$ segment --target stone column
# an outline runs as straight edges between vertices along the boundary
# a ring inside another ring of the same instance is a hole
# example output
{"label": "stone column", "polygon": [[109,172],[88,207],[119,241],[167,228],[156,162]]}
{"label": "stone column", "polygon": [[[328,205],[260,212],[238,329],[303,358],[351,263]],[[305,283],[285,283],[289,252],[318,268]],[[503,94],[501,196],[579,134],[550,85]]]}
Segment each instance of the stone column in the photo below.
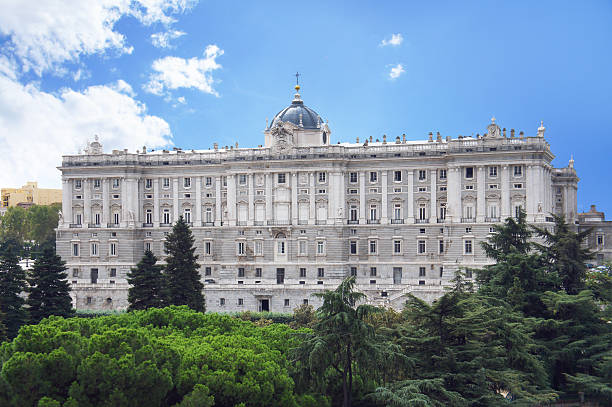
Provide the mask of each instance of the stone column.
{"label": "stone column", "polygon": [[291,175],[291,224],[296,225],[298,224],[298,205],[297,201],[298,191],[298,176],[296,172],[292,172]]}
{"label": "stone column", "polygon": [[109,222],[110,224],[110,190],[109,185],[110,181],[107,177],[102,180],[102,185],[103,189],[102,194],[103,201],[102,208],[102,224],[105,228]]}
{"label": "stone column", "polygon": [[153,227],[159,227],[160,219],[160,209],[159,186],[159,182],[160,182],[159,178],[154,178],[153,181]]}
{"label": "stone column", "polygon": [[129,200],[128,195],[127,180],[125,177],[121,177],[120,181],[121,199],[121,212],[120,227],[127,227],[128,223]]}
{"label": "stone column", "polygon": [[315,224],[316,215],[315,210],[316,212],[315,201],[315,173],[310,171],[309,176],[309,205],[310,203],[309,210],[309,224]]}
{"label": "stone column", "polygon": [[215,226],[221,226],[222,218],[222,198],[221,187],[222,181],[221,176],[215,176],[215,218],[214,222]]}
{"label": "stone column", "polygon": [[91,199],[92,197],[90,187],[92,182],[88,179],[82,179],[83,199],[84,209],[83,228],[87,228],[91,222]]}
{"label": "stone column", "polygon": [[62,207],[63,225],[60,225],[60,227],[69,227],[69,224],[74,222],[73,218],[72,209],[72,184],[71,180],[64,178],[62,181]]}
{"label": "stone column", "polygon": [[447,214],[450,221],[460,223],[462,214],[461,189],[461,167],[449,167],[447,174]]}
{"label": "stone column", "polygon": [[501,175],[501,219],[502,221],[509,217],[510,217],[510,196],[509,173],[509,165],[503,165]]}
{"label": "stone column", "polygon": [[527,222],[533,222],[535,221],[537,201],[537,186],[536,184],[537,172],[534,166],[530,165],[526,166],[525,182],[526,192],[526,209],[527,219],[526,217]]}
{"label": "stone column", "polygon": [[234,226],[236,225],[236,174],[232,174],[227,176],[227,203],[228,219],[229,225]]}
{"label": "stone column", "polygon": [[173,217],[172,221],[173,223],[177,221],[179,217],[179,180],[176,176],[172,180],[173,184],[172,189],[173,187]]}
{"label": "stone column", "polygon": [[254,224],[255,216],[254,200],[255,192],[254,194],[255,175],[251,173],[248,177],[248,225],[252,226]]}
{"label": "stone column", "polygon": [[359,224],[366,224],[366,195],[365,176],[365,172],[360,170],[358,174],[359,178],[359,192],[360,196],[359,203],[360,201],[359,212]]}
{"label": "stone column", "polygon": [[405,216],[407,224],[413,224],[415,220],[414,211],[414,170],[410,169],[406,171],[408,184],[407,187],[407,216]]}
{"label": "stone column", "polygon": [[265,177],[265,181],[266,193],[265,197],[266,209],[265,207],[266,215],[266,221],[270,221],[274,220],[273,215],[273,195],[272,197],[273,191],[273,174],[267,173]]}
{"label": "stone column", "polygon": [[195,190],[196,198],[195,207],[196,205],[195,212],[195,221],[193,224],[198,227],[202,225],[202,177],[198,175],[195,179]]}
{"label": "stone column", "polygon": [[434,170],[430,170],[430,223],[437,223],[437,199],[436,201],[437,195],[437,170],[433,169]]}
{"label": "stone column", "polygon": [[384,169],[381,173],[382,192],[381,203],[382,208],[381,211],[381,224],[388,224],[388,171]]}
{"label": "stone column", "polygon": [[485,193],[486,189],[485,176],[485,170],[484,166],[477,166],[477,199],[476,218],[476,222],[484,222],[486,215],[486,198]]}

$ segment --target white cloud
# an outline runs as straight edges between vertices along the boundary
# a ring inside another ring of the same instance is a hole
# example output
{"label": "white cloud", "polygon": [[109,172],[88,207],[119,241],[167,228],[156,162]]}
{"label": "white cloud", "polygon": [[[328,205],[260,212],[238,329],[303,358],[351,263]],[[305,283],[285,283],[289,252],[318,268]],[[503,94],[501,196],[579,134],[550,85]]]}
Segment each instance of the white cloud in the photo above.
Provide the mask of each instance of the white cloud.
{"label": "white cloud", "polygon": [[61,184],[59,171],[55,167],[60,166],[62,154],[73,154],[97,133],[106,150],[129,148],[132,152],[144,146],[158,147],[170,144],[172,136],[169,124],[161,118],[147,114],[145,105],[132,97],[131,86],[122,80],[107,86],[91,86],[80,92],[69,89],[62,89],[56,94],[44,92],[36,85],[30,84],[24,85],[7,76],[0,75],[0,129],[0,153],[5,171],[0,172],[0,186],[19,186],[30,180],[37,181],[44,187],[57,187]]}
{"label": "white cloud", "polygon": [[174,22],[172,15],[186,11],[196,4],[197,0],[51,0],[39,1],[3,0],[0,16],[0,34],[8,36],[9,40],[4,45],[3,53],[16,56],[21,63],[24,72],[31,70],[40,75],[44,72],[58,69],[63,62],[77,62],[81,54],[102,54],[111,49],[119,54],[132,52],[133,48],[127,44],[124,36],[114,29],[116,23],[122,16],[132,16],[147,26],[153,23],[170,24]]}
{"label": "white cloud", "polygon": [[177,30],[168,30],[170,31],[156,33],[151,35],[151,39],[152,43],[155,47],[162,48],[170,48],[171,46],[170,41],[174,39],[178,38],[186,34],[185,32]]}
{"label": "white cloud", "polygon": [[395,79],[405,72],[404,68],[402,64],[398,64],[396,65],[391,67],[391,68],[388,75],[390,79]]}
{"label": "white cloud", "polygon": [[216,58],[222,55],[225,52],[215,45],[208,45],[205,50],[203,59],[194,57],[189,59],[170,56],[155,60],[152,65],[152,68],[155,72],[150,75],[149,81],[143,88],[148,92],[157,95],[167,95],[169,91],[181,88],[194,88],[206,93],[212,94],[218,97],[218,93],[213,88],[214,80],[211,73],[222,66],[216,62]]}
{"label": "white cloud", "polygon": [[396,34],[392,34],[390,38],[391,39],[383,39],[381,43],[380,42],[380,46],[389,46],[387,45],[395,46],[399,46],[403,41],[403,37],[400,32]]}

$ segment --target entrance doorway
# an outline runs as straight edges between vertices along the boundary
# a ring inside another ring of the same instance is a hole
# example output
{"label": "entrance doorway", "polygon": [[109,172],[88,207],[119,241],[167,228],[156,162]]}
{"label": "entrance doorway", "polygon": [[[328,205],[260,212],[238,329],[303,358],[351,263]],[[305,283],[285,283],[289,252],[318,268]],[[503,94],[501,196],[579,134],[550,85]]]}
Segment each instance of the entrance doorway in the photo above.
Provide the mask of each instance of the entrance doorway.
{"label": "entrance doorway", "polygon": [[394,267],[393,270],[393,278],[394,284],[401,284],[402,278],[402,268],[400,267]]}
{"label": "entrance doorway", "polygon": [[277,274],[277,284],[284,284],[285,270],[284,268],[277,268],[276,272]]}
{"label": "entrance doorway", "polygon": [[270,310],[269,301],[271,300],[267,299],[260,299],[259,302],[259,312],[269,312]]}

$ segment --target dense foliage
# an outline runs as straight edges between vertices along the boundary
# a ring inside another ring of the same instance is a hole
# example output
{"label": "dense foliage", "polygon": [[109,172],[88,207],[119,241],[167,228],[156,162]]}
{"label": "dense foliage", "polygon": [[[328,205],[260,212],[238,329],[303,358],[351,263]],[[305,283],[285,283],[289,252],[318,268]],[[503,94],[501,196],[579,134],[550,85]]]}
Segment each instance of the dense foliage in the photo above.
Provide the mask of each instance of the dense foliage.
{"label": "dense foliage", "polygon": [[260,406],[306,406],[325,405],[324,399],[317,400],[313,396],[296,394],[289,372],[290,366],[285,356],[295,341],[290,328],[284,325],[274,324],[263,327],[225,315],[197,313],[184,307],[172,307],[90,319],[51,317],[34,326],[25,326],[12,342],[5,342],[0,348],[0,406],[36,406],[45,396],[44,405],[73,406],[233,406],[237,405]]}
{"label": "dense foliage", "polygon": [[21,247],[16,239],[8,238],[0,243],[0,311],[3,315],[2,323],[6,329],[6,334],[9,338],[13,338],[17,333],[21,325],[27,321],[27,313],[23,306],[25,301],[21,294],[25,291],[27,286],[25,273],[19,265],[19,254]]}
{"label": "dense foliage", "polygon": [[157,259],[151,251],[147,250],[141,260],[127,275],[127,280],[130,285],[128,293],[129,310],[142,310],[150,308],[160,308],[168,304],[168,295],[167,284],[165,276],[162,272],[164,266],[156,265]]}
{"label": "dense foliage", "polygon": [[21,245],[30,241],[37,245],[55,238],[55,229],[58,225],[60,204],[54,204],[52,205],[34,205],[27,209],[19,207],[9,207],[0,220],[0,238],[4,239],[9,238],[16,239]]}

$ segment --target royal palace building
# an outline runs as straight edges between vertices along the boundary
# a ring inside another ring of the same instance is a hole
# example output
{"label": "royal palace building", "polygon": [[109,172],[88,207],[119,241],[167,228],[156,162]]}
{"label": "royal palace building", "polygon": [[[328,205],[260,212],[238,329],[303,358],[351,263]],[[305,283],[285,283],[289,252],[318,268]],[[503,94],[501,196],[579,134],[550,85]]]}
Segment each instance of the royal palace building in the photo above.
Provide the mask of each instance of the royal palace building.
{"label": "royal palace building", "polygon": [[123,309],[127,307],[126,273],[140,260],[148,248],[164,263],[163,241],[180,215],[192,226],[208,311],[266,310],[286,313],[305,303],[320,305],[314,294],[337,286],[345,276],[355,275],[359,289],[367,294],[369,303],[402,308],[407,292],[430,301],[441,295],[459,268],[478,268],[490,263],[479,244],[489,236],[494,225],[524,209],[529,223],[552,226],[551,213],[563,214],[570,222],[577,220],[577,177],[572,160],[566,168],[553,168],[553,157],[542,124],[532,136],[502,128],[492,119],[483,135],[452,138],[430,133],[428,139],[420,141],[407,140],[406,136],[358,139],[353,143],[332,143],[331,130],[316,112],[304,105],[298,89],[291,104],[277,114],[265,129],[265,144],[256,148],[221,147],[216,144],[209,150],[112,151],[106,154],[97,138],[81,154],[64,156],[61,168],[63,185],[62,214],[57,231],[57,250],[69,268],[73,299],[77,309]]}

